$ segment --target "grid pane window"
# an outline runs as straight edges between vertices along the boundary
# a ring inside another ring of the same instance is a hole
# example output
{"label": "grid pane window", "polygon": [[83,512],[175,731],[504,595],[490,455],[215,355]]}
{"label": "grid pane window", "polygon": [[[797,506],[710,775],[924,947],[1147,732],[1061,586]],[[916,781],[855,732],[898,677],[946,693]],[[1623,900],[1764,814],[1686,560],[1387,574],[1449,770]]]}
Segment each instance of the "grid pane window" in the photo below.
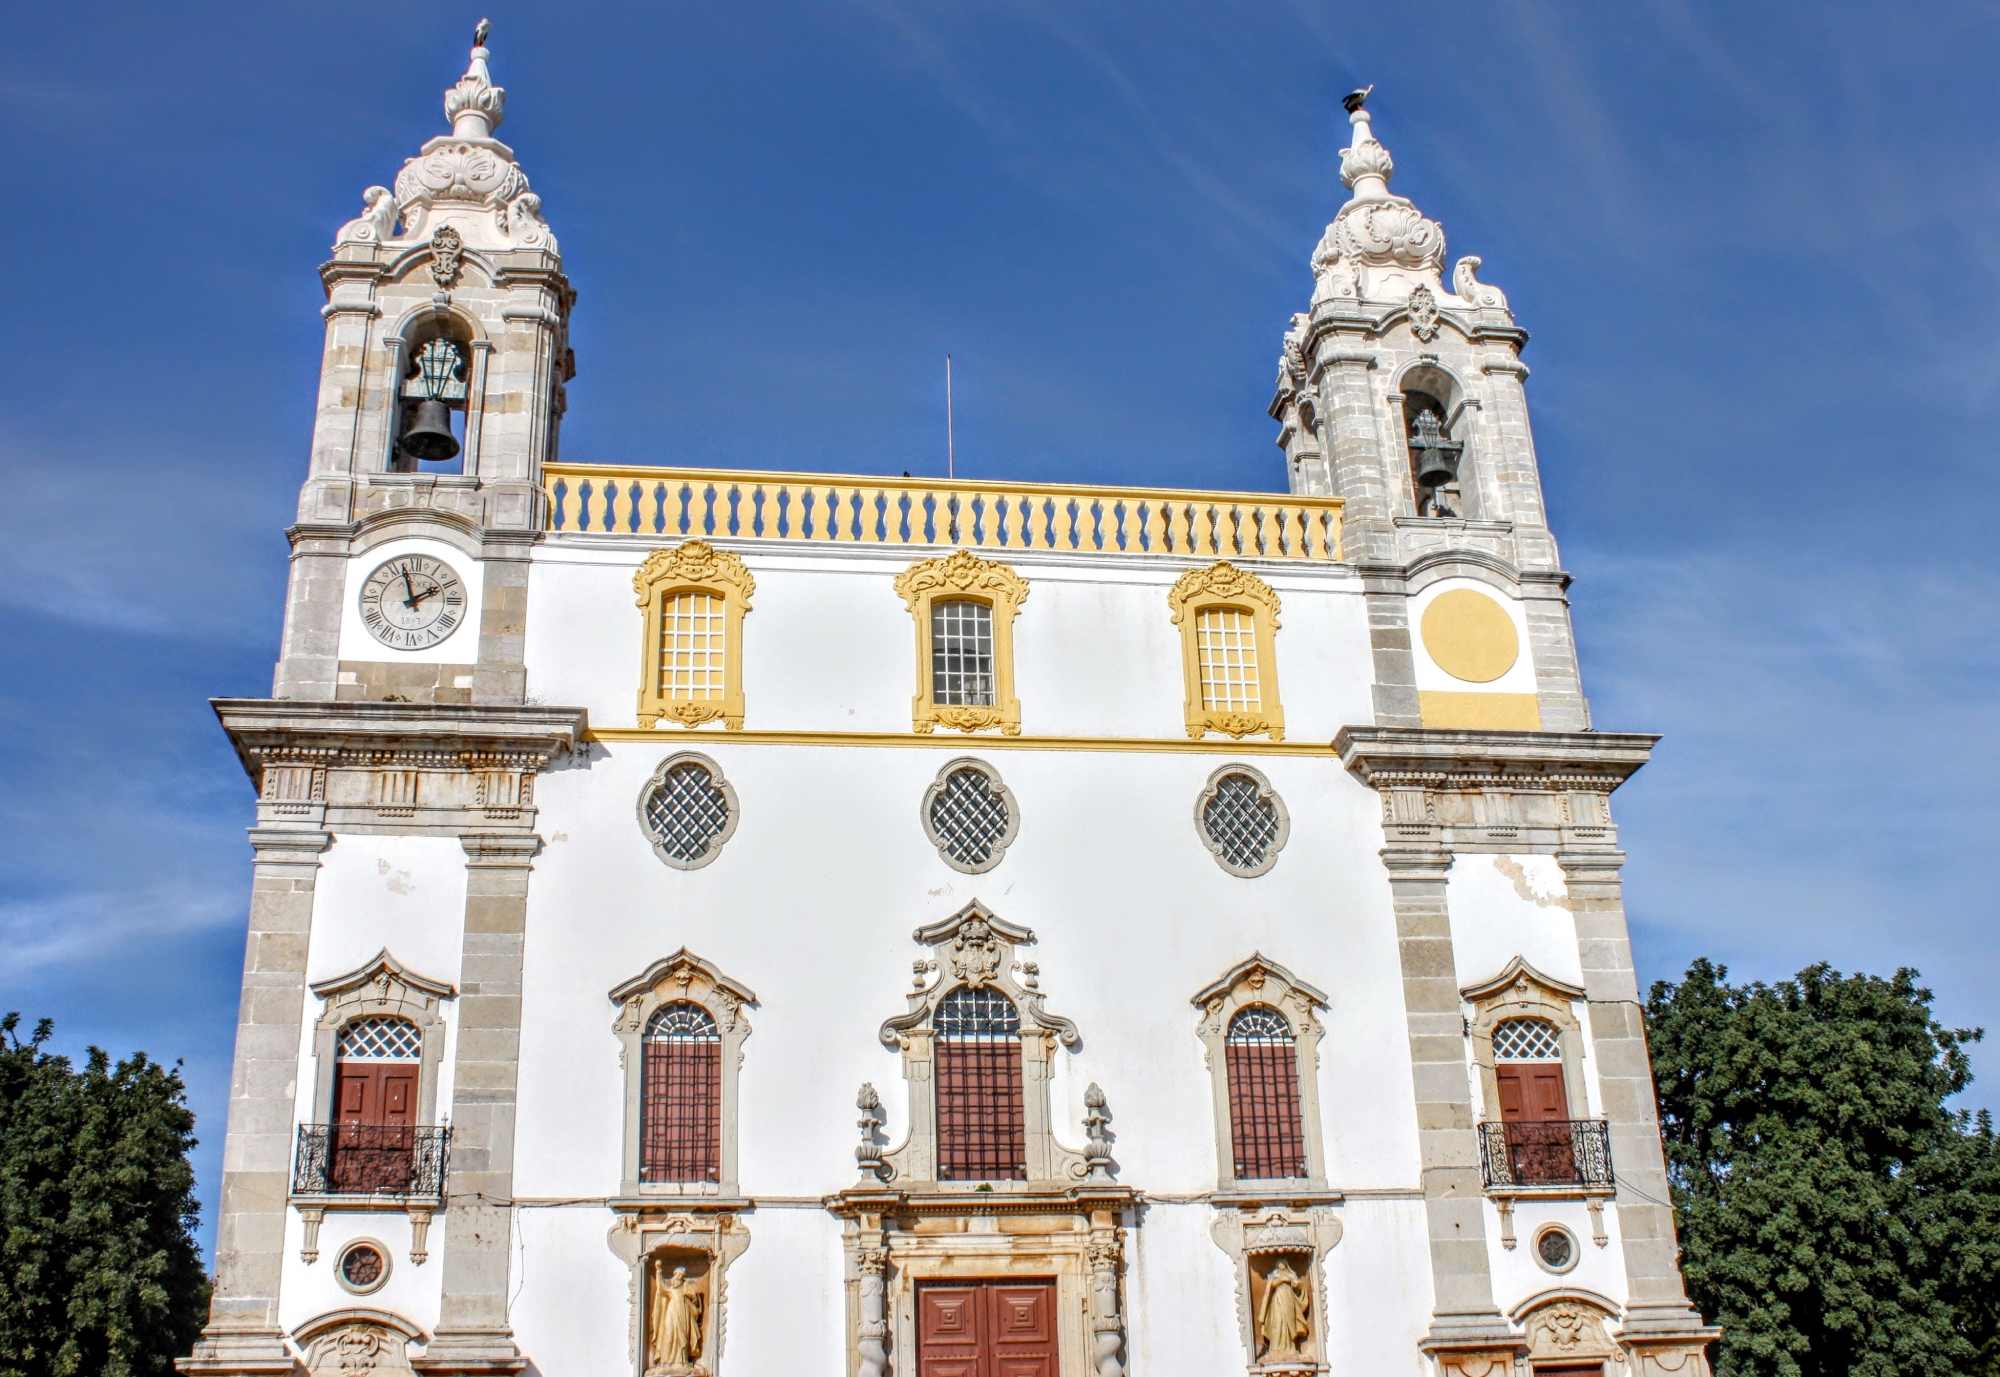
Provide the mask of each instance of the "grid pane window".
{"label": "grid pane window", "polygon": [[658,687],[661,697],[674,700],[718,700],[724,695],[726,622],[723,598],[697,589],[662,594]]}
{"label": "grid pane window", "polygon": [[1196,635],[1202,707],[1213,711],[1257,711],[1262,707],[1254,616],[1238,608],[1207,608],[1196,614]]}
{"label": "grid pane window", "polygon": [[1225,1040],[1234,1176],[1239,1180],[1303,1178],[1307,1175],[1297,1072],[1296,1039],[1290,1024],[1275,1009],[1255,1004],[1239,1011],[1230,1023]]}
{"label": "grid pane window", "polygon": [[932,698],[939,706],[994,706],[995,684],[993,613],[990,606],[969,599],[940,600],[932,604]]}
{"label": "grid pane window", "polygon": [[1545,1020],[1522,1018],[1503,1021],[1495,1028],[1492,1039],[1495,1060],[1501,1062],[1560,1062],[1562,1058],[1559,1036],[1554,1026]]}
{"label": "grid pane window", "polygon": [[933,1012],[939,1180],[1026,1180],[1021,1038],[1019,1012],[1005,996],[992,989],[961,988],[947,995]]}
{"label": "grid pane window", "polygon": [[641,1097],[641,1182],[718,1182],[720,1178],[720,1094],[721,1042],[716,1023],[708,1011],[690,1001],[667,1004],[653,1015],[644,1033]]}

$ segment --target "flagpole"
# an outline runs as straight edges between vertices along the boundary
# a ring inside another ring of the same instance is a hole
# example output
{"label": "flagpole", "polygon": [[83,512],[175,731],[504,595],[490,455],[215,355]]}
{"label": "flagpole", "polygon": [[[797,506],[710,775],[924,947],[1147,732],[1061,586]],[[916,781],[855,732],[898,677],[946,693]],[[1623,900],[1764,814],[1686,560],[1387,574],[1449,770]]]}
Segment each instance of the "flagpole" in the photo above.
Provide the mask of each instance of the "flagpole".
{"label": "flagpole", "polygon": [[952,356],[947,352],[946,361],[947,426],[947,452],[948,478],[955,478],[955,444],[953,430],[953,407]]}

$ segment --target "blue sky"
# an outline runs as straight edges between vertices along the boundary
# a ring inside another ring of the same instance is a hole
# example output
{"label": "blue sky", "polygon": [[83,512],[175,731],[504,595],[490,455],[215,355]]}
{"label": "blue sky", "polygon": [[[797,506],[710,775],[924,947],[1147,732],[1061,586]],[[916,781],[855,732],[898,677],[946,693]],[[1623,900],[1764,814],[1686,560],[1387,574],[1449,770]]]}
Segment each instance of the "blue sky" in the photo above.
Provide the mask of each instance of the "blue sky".
{"label": "blue sky", "polygon": [[[924,474],[942,466],[941,356],[956,355],[959,465],[971,475],[1259,489],[1283,482],[1267,405],[1280,331],[1311,291],[1305,258],[1339,202],[1340,94],[1365,81],[1403,193],[1446,224],[1451,254],[1478,253],[1532,334],[1530,401],[1598,725],[1666,733],[1655,761],[1618,799],[1641,978],[1671,977],[1701,953],[1767,979],[1823,958],[1847,969],[1920,968],[1951,1023],[1994,1022],[2000,612],[1992,524],[2000,195],[1987,79],[2000,57],[2000,11],[1942,4],[1893,26],[1872,6],[1172,4],[494,6],[494,74],[511,92],[505,129],[542,198],[580,296],[566,458]],[[323,6],[41,6],[14,12],[0,66],[0,126],[13,190],[0,229],[10,273],[0,395],[0,626],[7,749],[0,754],[0,1008],[56,1017],[60,1042],[184,1059],[201,1125],[204,1199],[218,1173],[247,884],[251,792],[203,700],[267,692],[321,341],[317,268],[336,227],[434,131],[476,9],[404,7],[393,25],[354,22]],[[1980,1049],[1975,1103],[2000,1104],[2000,1048]]]}

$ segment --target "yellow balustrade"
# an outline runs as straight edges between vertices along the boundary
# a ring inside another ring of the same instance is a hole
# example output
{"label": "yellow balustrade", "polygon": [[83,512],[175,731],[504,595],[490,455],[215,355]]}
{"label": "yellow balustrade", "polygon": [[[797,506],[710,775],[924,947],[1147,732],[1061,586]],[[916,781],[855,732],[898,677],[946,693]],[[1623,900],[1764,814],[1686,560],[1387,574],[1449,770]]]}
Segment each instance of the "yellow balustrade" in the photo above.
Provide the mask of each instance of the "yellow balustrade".
{"label": "yellow balustrade", "polygon": [[909,478],[881,479],[832,475],[557,463],[544,468],[548,530],[561,533],[784,540],[821,543],[1126,554],[1165,554],[1201,558],[1336,561],[1341,558],[1341,500],[1271,494]]}

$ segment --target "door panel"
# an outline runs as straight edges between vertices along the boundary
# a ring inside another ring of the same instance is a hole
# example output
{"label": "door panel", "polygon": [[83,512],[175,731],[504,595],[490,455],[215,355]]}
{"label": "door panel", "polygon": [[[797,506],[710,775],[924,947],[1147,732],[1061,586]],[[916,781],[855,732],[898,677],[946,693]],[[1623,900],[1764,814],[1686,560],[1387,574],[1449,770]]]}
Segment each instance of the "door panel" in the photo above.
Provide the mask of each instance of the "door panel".
{"label": "door panel", "polygon": [[1058,1377],[1053,1281],[995,1280],[920,1285],[917,1293],[918,1377]]}
{"label": "door panel", "polygon": [[337,1191],[349,1193],[400,1192],[408,1189],[414,1173],[414,1133],[419,1069],[415,1064],[388,1062],[336,1063],[335,1112],[329,1164],[330,1185]]}
{"label": "door panel", "polygon": [[1496,1066],[1496,1079],[1511,1175],[1520,1184],[1556,1184],[1578,1180],[1562,1065],[1558,1063],[1513,1063]]}

